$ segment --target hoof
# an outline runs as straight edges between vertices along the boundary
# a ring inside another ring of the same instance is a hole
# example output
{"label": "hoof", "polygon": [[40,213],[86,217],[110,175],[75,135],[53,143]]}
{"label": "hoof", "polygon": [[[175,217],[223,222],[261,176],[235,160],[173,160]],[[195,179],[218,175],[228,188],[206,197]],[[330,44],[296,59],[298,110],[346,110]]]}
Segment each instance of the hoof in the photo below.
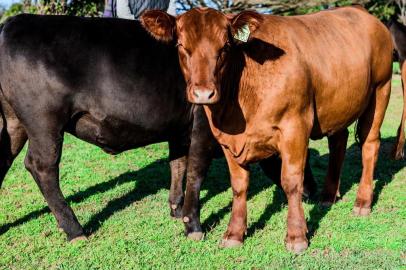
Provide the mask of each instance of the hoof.
{"label": "hoof", "polygon": [[86,241],[87,239],[87,237],[83,235],[81,236],[79,236],[74,238],[70,240],[71,243],[75,243],[79,241]]}
{"label": "hoof", "polygon": [[181,219],[182,217],[182,215],[181,210],[171,210],[170,215],[173,219]]}
{"label": "hoof", "polygon": [[201,232],[191,232],[193,233],[189,233],[187,236],[187,238],[195,241],[199,241],[203,239],[204,238],[204,234]]}
{"label": "hoof", "polygon": [[182,217],[182,207],[179,205],[173,204],[169,207],[171,208],[170,211],[170,216],[176,219],[181,219]]}
{"label": "hoof", "polygon": [[308,247],[308,242],[296,242],[292,243],[286,243],[286,249],[291,252],[298,255],[305,251]]}
{"label": "hoof", "polygon": [[241,247],[243,244],[243,242],[237,240],[229,239],[222,239],[220,245],[221,248],[228,248]]}
{"label": "hoof", "polygon": [[64,232],[63,228],[62,228],[58,226],[57,228],[59,232],[63,233]]}
{"label": "hoof", "polygon": [[370,214],[371,210],[371,208],[366,208],[355,206],[353,209],[353,214],[357,216],[368,216]]}

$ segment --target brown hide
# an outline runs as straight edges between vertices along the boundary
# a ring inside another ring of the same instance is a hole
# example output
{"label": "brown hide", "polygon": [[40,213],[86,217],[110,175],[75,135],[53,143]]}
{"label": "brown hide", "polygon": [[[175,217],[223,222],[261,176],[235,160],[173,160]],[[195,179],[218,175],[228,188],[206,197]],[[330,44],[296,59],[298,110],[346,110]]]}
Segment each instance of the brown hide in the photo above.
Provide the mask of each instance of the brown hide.
{"label": "brown hide", "polygon": [[[278,153],[282,159],[282,186],[288,198],[288,229],[285,242],[288,249],[297,253],[307,248],[306,227],[301,201],[303,186],[303,174],[309,138],[317,139],[329,136],[330,161],[323,198],[326,203],[334,203],[338,190],[339,177],[348,135],[347,129],[355,120],[359,120],[357,132],[362,146],[363,171],[354,209],[355,214],[364,215],[369,213],[372,200],[372,180],[379,147],[379,131],[389,99],[392,68],[392,53],[393,47],[390,34],[383,24],[360,7],[345,7],[303,16],[283,17],[268,15],[260,15],[254,12],[243,12],[235,16],[227,16],[212,9],[194,9],[176,18],[176,22],[171,18],[174,35],[160,38],[164,40],[177,39],[180,62],[187,84],[186,92],[189,102],[203,104],[214,135],[223,147],[230,170],[233,193],[233,207],[230,223],[223,239],[223,246],[241,245],[246,227],[246,194],[249,177],[248,164]],[[251,30],[247,42],[237,41],[232,37],[246,26]],[[161,31],[157,25],[146,22],[145,26],[154,36]],[[146,12],[141,20],[145,21],[157,15]]]}

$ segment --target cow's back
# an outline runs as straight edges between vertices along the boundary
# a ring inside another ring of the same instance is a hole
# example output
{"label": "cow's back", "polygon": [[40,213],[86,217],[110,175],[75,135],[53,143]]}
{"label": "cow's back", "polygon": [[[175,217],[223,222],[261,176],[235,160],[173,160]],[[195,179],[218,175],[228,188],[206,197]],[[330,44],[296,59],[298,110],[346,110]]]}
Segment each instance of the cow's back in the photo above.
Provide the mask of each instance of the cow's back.
{"label": "cow's back", "polygon": [[[139,22],[127,20],[60,16],[19,15],[6,22],[0,37],[0,81],[2,90],[6,98],[18,113],[23,123],[29,124],[34,111],[42,111],[47,108],[55,113],[62,110],[66,117],[87,113],[99,121],[114,123],[116,129],[126,125],[130,131],[134,127],[134,134],[138,132],[141,137],[153,134],[162,136],[164,131],[168,134],[173,130],[190,124],[190,106],[186,102],[184,96],[184,81],[180,71],[176,51],[172,46],[157,42],[142,28]],[[166,138],[155,138],[161,140]]]}
{"label": "cow's back", "polygon": [[[331,134],[343,128],[360,116],[365,109],[374,87],[391,77],[392,45],[389,31],[378,20],[361,8],[355,7],[349,7],[320,12],[310,15],[288,17],[268,16],[259,32],[256,36],[283,50],[283,55],[275,61],[266,62],[265,67],[270,70],[268,78],[261,80],[262,89],[273,88],[272,94],[272,99],[278,98],[277,94],[280,89],[279,97],[288,105],[290,101],[283,97],[287,95],[303,99],[303,103],[314,102],[315,112],[315,126],[312,132],[312,137],[320,137],[324,135]],[[251,60],[252,65],[258,65]]]}

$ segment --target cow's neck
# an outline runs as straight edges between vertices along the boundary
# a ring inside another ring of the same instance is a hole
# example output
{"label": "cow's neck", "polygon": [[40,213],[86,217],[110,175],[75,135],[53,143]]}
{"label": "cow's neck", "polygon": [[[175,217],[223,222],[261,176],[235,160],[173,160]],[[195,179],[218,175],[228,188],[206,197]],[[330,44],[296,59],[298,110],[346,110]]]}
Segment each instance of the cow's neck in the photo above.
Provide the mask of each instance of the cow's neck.
{"label": "cow's neck", "polygon": [[247,140],[247,122],[248,120],[245,115],[247,101],[250,99],[249,89],[246,89],[243,73],[245,65],[245,57],[242,51],[234,51],[230,56],[221,76],[221,98],[218,104],[204,106],[209,119],[210,125],[213,133],[217,140],[231,152],[236,157],[241,157]]}

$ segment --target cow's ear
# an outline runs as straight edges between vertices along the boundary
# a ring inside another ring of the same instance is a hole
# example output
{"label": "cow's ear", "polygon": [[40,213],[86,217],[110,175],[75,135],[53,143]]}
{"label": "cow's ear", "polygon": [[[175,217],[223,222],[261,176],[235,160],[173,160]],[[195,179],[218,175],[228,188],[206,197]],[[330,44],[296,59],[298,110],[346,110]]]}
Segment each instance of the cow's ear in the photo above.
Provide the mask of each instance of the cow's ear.
{"label": "cow's ear", "polygon": [[148,10],[143,13],[140,18],[141,22],[144,27],[152,36],[158,40],[165,42],[171,42],[174,38],[174,33],[176,25],[176,18],[170,15],[163,11],[159,10]]}
{"label": "cow's ear", "polygon": [[228,16],[231,26],[231,33],[234,40],[239,43],[243,42],[248,42],[251,38],[252,34],[259,28],[262,23],[264,19],[262,15],[254,11],[244,11],[234,16]]}

